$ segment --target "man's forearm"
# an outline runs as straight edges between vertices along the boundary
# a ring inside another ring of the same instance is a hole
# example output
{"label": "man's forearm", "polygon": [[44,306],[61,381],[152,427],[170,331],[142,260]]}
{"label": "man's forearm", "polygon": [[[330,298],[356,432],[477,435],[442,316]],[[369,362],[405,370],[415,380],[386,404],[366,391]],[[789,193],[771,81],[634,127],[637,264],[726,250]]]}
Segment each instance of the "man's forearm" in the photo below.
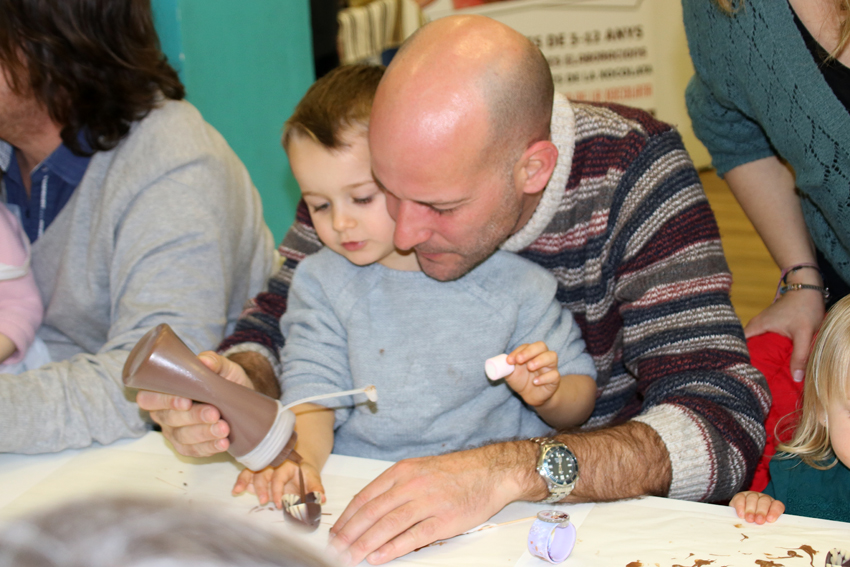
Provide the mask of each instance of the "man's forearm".
{"label": "man's forearm", "polygon": [[592,432],[560,435],[556,438],[565,443],[576,455],[579,466],[579,480],[573,492],[565,501],[572,502],[604,502],[647,495],[667,496],[672,480],[672,468],[666,447],[656,431],[644,423],[632,421],[612,428]]}
{"label": "man's forearm", "polygon": [[280,385],[272,367],[264,356],[256,352],[248,351],[231,354],[228,358],[242,367],[250,380],[254,389],[275,399],[279,399],[281,395]]}
{"label": "man's forearm", "polygon": [[[652,428],[640,422],[629,422],[622,425],[598,431],[556,435],[556,439],[564,443],[575,453],[579,467],[579,479],[574,490],[564,501],[569,502],[604,502],[647,495],[664,496],[668,494],[672,478],[672,469],[668,452],[662,440]],[[512,499],[539,501],[549,496],[545,482],[535,470],[539,445],[531,440],[497,444],[482,448],[487,451],[494,471],[509,471],[504,478],[505,484],[499,486],[511,491]],[[517,486],[511,486],[510,482],[516,482]]]}

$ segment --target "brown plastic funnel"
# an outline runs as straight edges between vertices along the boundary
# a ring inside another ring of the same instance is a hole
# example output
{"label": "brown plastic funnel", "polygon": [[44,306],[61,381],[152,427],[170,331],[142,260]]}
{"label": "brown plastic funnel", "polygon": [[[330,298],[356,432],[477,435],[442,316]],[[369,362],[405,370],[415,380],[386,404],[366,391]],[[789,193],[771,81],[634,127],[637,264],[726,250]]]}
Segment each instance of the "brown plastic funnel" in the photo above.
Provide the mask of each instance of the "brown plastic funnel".
{"label": "brown plastic funnel", "polygon": [[[230,446],[228,451],[238,459],[250,453],[260,445],[280,421],[278,415],[282,407],[278,401],[258,392],[226,380],[207,368],[167,324],[160,324],[144,335],[131,351],[123,368],[122,377],[125,386],[179,396],[215,406],[230,428]],[[250,467],[256,470],[270,464],[277,466],[289,456],[295,443],[296,437],[290,426],[276,429],[275,435],[284,435],[286,439],[274,440],[277,444],[275,452],[265,460],[273,459],[262,466]]]}

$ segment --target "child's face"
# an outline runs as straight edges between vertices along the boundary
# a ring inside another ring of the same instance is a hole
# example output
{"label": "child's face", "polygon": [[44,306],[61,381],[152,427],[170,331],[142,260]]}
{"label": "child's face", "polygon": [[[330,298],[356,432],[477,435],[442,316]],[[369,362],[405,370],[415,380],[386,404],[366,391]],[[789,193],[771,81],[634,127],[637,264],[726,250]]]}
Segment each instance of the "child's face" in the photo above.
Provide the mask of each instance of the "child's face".
{"label": "child's face", "polygon": [[378,262],[391,268],[402,270],[418,270],[418,264],[414,254],[400,255],[393,244],[394,223],[387,211],[383,192],[378,187],[372,177],[367,137],[364,133],[349,134],[350,147],[332,151],[306,136],[295,136],[289,141],[288,154],[291,167],[308,207],[315,230],[324,244],[356,265],[365,265]]}
{"label": "child's face", "polygon": [[840,396],[833,396],[826,409],[826,413],[828,421],[828,428],[831,445],[835,454],[844,465],[850,467],[850,400],[846,399],[838,399]]}

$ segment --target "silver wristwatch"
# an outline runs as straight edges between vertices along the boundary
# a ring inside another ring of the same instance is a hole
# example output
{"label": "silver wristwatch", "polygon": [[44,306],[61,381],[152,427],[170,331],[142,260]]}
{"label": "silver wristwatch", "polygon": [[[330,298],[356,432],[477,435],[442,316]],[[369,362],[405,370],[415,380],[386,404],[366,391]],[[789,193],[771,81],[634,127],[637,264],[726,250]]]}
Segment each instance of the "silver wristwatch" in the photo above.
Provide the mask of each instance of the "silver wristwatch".
{"label": "silver wristwatch", "polygon": [[547,485],[550,495],[540,503],[549,503],[558,502],[571,493],[575,486],[579,477],[578,464],[575,454],[564,444],[555,440],[547,438],[532,438],[530,440],[540,445],[536,469]]}

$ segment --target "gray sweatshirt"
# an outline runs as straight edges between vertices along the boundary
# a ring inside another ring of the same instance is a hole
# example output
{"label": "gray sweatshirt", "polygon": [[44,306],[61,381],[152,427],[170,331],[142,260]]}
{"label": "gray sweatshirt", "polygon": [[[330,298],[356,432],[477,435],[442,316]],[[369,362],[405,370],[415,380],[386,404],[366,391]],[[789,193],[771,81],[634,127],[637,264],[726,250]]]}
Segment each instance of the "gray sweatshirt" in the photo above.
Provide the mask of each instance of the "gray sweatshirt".
{"label": "gray sweatshirt", "polygon": [[514,254],[499,251],[463,277],[446,283],[433,280],[423,273],[392,270],[379,264],[359,267],[327,248],[304,259],[296,270],[281,328],[287,341],[282,351],[284,404],[306,397],[375,384],[379,396],[376,404],[364,404],[364,397],[326,400],[316,402],[336,409],[334,453],[396,461],[400,459],[451,452],[500,440],[541,436],[553,430],[502,381],[490,382],[483,371],[486,359],[535,341],[544,341],[558,356],[560,374],[585,374],[596,378],[596,369],[571,313],[556,300],[557,281],[547,270]]}
{"label": "gray sweatshirt", "polygon": [[232,328],[245,302],[261,289],[273,266],[273,240],[263,219],[260,198],[241,162],[223,139],[188,102],[167,101],[133,126],[128,136],[112,151],[96,153],[72,198],[32,248],[32,268],[45,305],[45,318],[38,334],[48,345],[53,363],[20,375],[0,374],[0,452],[40,453],[79,447],[142,435],[148,428],[148,419],[135,403],[135,391],[125,391],[120,374],[129,350],[149,328],[165,322],[195,351],[213,348]]}

